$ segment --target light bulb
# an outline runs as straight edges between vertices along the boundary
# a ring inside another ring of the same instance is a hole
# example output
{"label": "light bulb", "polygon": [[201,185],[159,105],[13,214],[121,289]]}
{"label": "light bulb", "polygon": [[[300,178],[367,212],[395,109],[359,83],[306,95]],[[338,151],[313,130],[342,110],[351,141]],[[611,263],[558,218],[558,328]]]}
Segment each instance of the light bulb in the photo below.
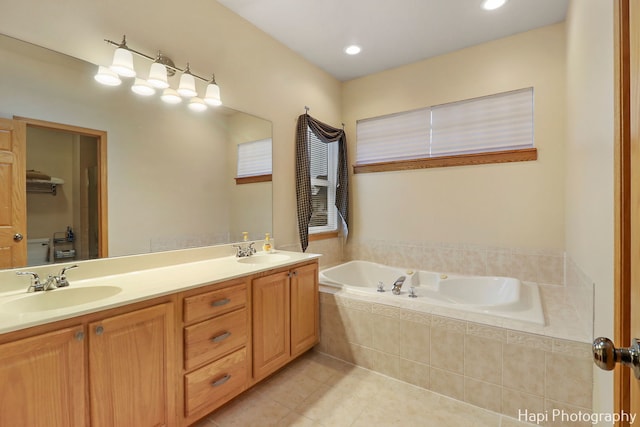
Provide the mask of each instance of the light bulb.
{"label": "light bulb", "polygon": [[181,103],[182,99],[174,89],[170,88],[165,88],[161,97],[162,101],[163,101],[170,104],[176,104]]}
{"label": "light bulb", "polygon": [[202,99],[197,97],[193,97],[190,101],[188,108],[192,110],[193,111],[201,112],[206,110],[207,106]]}
{"label": "light bulb", "polygon": [[102,84],[109,86],[117,86],[121,84],[121,80],[117,74],[109,68],[104,66],[99,66],[98,71],[94,77],[95,80]]}
{"label": "light bulb", "polygon": [[344,50],[346,54],[351,55],[356,55],[360,53],[361,51],[361,47],[357,45],[351,45],[347,47]]}
{"label": "light bulb", "polygon": [[155,94],[155,89],[146,81],[140,78],[136,78],[134,83],[130,89],[135,93],[144,96],[150,96]]}
{"label": "light bulb", "polygon": [[484,0],[482,4],[483,9],[488,10],[493,10],[501,7],[508,1],[506,0]]}

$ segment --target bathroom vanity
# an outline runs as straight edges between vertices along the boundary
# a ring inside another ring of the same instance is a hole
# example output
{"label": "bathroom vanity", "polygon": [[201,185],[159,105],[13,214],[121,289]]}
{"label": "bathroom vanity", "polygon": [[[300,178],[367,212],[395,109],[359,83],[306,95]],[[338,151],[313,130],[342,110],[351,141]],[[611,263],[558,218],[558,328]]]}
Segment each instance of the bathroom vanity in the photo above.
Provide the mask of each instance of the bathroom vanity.
{"label": "bathroom vanity", "polygon": [[[242,262],[231,256],[74,280],[69,272],[70,287],[26,295],[26,289],[0,290],[0,374],[3,391],[0,400],[0,425],[59,426],[188,426],[270,375],[315,345],[319,339],[318,262],[316,255],[279,252],[279,257],[259,254]],[[68,292],[69,297],[60,299],[60,309],[34,301]],[[98,301],[85,302],[77,296],[93,292],[99,297]],[[116,294],[100,297],[109,285],[123,289]]]}

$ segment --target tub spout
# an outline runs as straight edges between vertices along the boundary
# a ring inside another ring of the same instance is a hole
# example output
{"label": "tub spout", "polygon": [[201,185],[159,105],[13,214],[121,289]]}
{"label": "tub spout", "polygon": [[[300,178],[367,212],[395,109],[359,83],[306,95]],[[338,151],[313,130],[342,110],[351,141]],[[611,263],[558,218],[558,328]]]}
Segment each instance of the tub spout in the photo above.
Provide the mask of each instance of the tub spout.
{"label": "tub spout", "polygon": [[400,276],[394,283],[392,289],[392,293],[395,295],[399,295],[401,292],[401,288],[406,278],[406,276]]}

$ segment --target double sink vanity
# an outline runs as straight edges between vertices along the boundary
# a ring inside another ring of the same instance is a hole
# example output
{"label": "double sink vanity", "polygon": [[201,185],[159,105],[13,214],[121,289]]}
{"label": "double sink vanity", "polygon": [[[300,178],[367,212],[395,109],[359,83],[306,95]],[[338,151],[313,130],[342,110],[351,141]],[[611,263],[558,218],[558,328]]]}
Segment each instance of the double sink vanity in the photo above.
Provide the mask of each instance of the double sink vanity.
{"label": "double sink vanity", "polygon": [[[0,425],[59,426],[188,426],[262,380],[315,345],[319,340],[318,255],[290,252],[260,253],[244,258],[233,257],[228,246],[221,246],[81,262],[78,268],[66,273],[70,286],[49,291],[27,293],[30,277],[16,276],[16,270],[0,271],[0,383],[4,384],[0,403]],[[64,264],[19,270],[36,272],[42,277],[57,273]]]}

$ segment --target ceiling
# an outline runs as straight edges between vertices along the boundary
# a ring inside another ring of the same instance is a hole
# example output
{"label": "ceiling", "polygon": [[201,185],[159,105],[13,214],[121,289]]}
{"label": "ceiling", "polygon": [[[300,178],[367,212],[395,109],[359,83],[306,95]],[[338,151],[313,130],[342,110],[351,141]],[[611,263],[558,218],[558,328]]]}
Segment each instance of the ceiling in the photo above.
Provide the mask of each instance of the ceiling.
{"label": "ceiling", "polygon": [[[342,81],[348,80],[399,66],[540,27],[564,21],[569,0],[511,0],[499,10],[487,11],[481,8],[481,0],[254,0],[216,0],[294,51]],[[362,46],[362,52],[354,56],[345,55],[344,48],[352,43]]]}

